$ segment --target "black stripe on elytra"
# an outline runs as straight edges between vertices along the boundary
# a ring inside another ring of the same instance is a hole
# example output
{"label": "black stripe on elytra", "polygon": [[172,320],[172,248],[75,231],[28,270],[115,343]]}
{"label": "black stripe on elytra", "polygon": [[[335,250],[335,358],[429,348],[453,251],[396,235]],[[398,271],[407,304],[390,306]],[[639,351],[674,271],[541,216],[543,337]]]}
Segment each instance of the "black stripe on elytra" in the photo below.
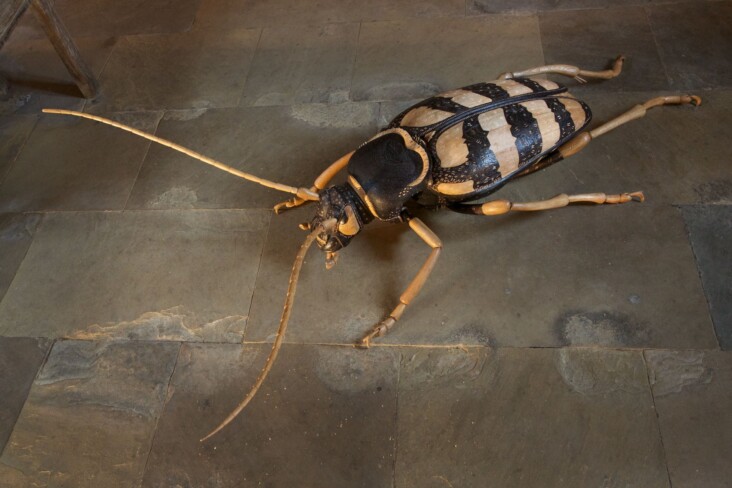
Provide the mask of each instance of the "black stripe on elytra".
{"label": "black stripe on elytra", "polygon": [[[528,163],[541,153],[543,142],[539,128],[538,123],[529,110],[518,103],[503,106],[504,115],[508,123],[511,127],[511,133],[515,138],[515,143],[519,156],[519,166]],[[472,86],[491,94],[485,95],[494,98],[503,99],[509,97],[508,92],[495,84],[485,83]]]}
{"label": "black stripe on elytra", "polygon": [[[561,102],[555,98],[546,98],[544,100],[548,108],[552,111],[555,120],[558,124],[560,128],[560,139],[563,139],[571,134],[575,131],[574,123],[569,113]],[[535,92],[546,91],[547,89],[534,80],[526,78],[516,78],[515,81],[529,88]]]}
{"label": "black stripe on elytra", "polygon": [[420,102],[408,108],[392,120],[388,127],[391,128],[399,127],[404,117],[413,110],[422,107],[426,107],[430,109],[438,110],[455,114],[466,109],[466,107],[453,101],[452,99],[439,96],[435,96]]}

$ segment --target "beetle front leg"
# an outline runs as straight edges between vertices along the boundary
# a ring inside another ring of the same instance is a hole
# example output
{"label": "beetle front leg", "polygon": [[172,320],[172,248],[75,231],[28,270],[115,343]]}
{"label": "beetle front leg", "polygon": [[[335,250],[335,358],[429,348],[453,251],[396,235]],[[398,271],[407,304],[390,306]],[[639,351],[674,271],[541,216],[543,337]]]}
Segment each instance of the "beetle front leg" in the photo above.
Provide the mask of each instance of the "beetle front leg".
{"label": "beetle front leg", "polygon": [[625,57],[620,54],[615,60],[611,69],[600,71],[595,71],[583,70],[578,67],[571,65],[559,64],[542,66],[521,71],[503,73],[498,76],[498,79],[510,79],[524,77],[528,77],[541,74],[557,74],[571,77],[582,83],[586,82],[586,78],[611,79],[619,75],[622,70]]}
{"label": "beetle front leg", "polygon": [[399,303],[389,315],[377,325],[357,343],[361,346],[368,348],[372,339],[378,337],[385,335],[395,324],[400,319],[406,308],[419,293],[427,280],[435,265],[442,249],[442,242],[421,220],[414,218],[408,221],[410,228],[426,243],[433,249],[415,277],[402,294],[399,299]]}
{"label": "beetle front leg", "polygon": [[[336,174],[346,167],[353,153],[353,151],[340,158],[323,171],[316,179],[313,185],[309,190],[316,193],[324,189]],[[278,214],[290,209],[295,208],[309,202],[311,200],[297,196],[293,198],[280,203],[274,206],[275,213]]]}

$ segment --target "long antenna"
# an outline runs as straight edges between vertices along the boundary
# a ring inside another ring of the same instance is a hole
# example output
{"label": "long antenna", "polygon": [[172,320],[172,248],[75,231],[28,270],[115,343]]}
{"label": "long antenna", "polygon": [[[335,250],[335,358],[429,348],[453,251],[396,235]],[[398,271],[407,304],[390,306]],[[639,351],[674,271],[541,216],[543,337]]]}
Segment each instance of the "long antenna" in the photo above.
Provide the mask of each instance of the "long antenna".
{"label": "long antenna", "polygon": [[266,378],[273,365],[281,346],[291,313],[299,276],[306,253],[319,233],[320,233],[326,228],[335,225],[335,219],[331,222],[326,221],[324,224],[317,227],[307,236],[300,248],[294,262],[290,278],[284,306],[277,334],[272,348],[263,368],[260,373],[255,383],[245,397],[227,417],[227,418],[212,431],[200,440],[202,442],[206,441],[220,431],[236,418],[239,414],[248,404],[256,394]]}
{"label": "long antenna", "polygon": [[129,132],[187,155],[202,162],[244,179],[257,183],[266,187],[289,193],[294,194],[303,199],[317,201],[319,198],[317,193],[306,188],[298,188],[270,181],[239,170],[170,141],[117,122],[101,117],[85,113],[67,110],[57,109],[43,109],[42,113],[68,115],[87,119],[95,121]]}

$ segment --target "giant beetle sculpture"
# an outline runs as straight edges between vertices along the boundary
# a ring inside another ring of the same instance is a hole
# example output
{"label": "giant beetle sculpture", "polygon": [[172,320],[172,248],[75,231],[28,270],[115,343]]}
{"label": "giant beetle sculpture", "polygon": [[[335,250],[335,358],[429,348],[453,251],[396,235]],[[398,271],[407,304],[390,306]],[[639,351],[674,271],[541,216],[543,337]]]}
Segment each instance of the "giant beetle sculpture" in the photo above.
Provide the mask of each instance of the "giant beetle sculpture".
{"label": "giant beetle sculpture", "polygon": [[[534,76],[548,74],[567,75],[582,83],[589,78],[610,79],[620,75],[624,59],[620,55],[609,70],[587,71],[571,65],[548,65],[517,72],[502,73],[495,81],[476,84],[440,94],[420,102],[402,112],[387,127],[357,149],[334,162],[320,174],[311,187],[294,187],[269,181],[241,171],[168,141],[107,119],[73,111],[47,109],[43,112],[78,116],[111,125],[172,148],[235,175],[271,188],[294,194],[294,198],[274,206],[276,213],[317,201],[314,219],[300,227],[310,232],[295,259],[277,335],[264,367],[251,390],[230,415],[202,441],[210,438],[231,422],[252,399],[270,371],[282,343],[292,307],[299,273],[307,250],[314,241],[325,253],[327,269],[335,264],[338,254],[372,220],[406,224],[431,248],[430,254],[389,315],[365,335],[358,344],[365,347],[392,328],[426,283],[442,249],[442,241],[420,220],[410,215],[405,206],[408,201],[430,194],[441,207],[457,212],[489,216],[515,211],[537,211],[563,207],[576,202],[604,204],[644,201],[643,193],[558,195],[547,200],[531,202],[490,201],[483,203],[468,203],[487,196],[512,180],[537,171],[577,153],[594,139],[629,121],[643,117],[648,109],[666,104],[701,104],[701,98],[690,95],[661,96],[637,105],[618,117],[592,130],[584,130],[591,119],[591,109],[559,84]],[[344,169],[348,172],[347,181],[341,185],[327,186],[333,177]]]}

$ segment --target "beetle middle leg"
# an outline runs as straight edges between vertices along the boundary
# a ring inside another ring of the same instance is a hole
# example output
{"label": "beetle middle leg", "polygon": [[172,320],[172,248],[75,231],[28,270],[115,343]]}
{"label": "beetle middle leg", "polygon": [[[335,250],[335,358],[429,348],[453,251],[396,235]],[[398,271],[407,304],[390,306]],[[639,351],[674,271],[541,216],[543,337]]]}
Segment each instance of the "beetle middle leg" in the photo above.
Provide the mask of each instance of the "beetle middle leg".
{"label": "beetle middle leg", "polygon": [[618,204],[632,201],[641,202],[645,200],[642,191],[610,195],[603,193],[592,193],[571,195],[561,194],[546,200],[527,202],[513,202],[506,200],[495,200],[477,204],[449,204],[448,209],[461,213],[490,216],[503,214],[513,211],[537,211],[561,208],[573,203]]}
{"label": "beetle middle leg", "polygon": [[[313,185],[310,189],[311,190],[317,193],[318,191],[323,190],[336,174],[346,167],[353,153],[353,151],[343,156],[333,163],[317,177]],[[274,206],[274,210],[277,215],[289,209],[295,208],[309,202],[310,201],[299,197],[295,197],[280,203]]]}
{"label": "beetle middle leg", "polygon": [[621,73],[623,64],[625,59],[621,54],[615,60],[611,69],[596,71],[583,70],[576,66],[563,64],[547,65],[533,68],[522,71],[501,73],[497,78],[500,79],[509,79],[533,76],[543,74],[556,74],[571,77],[581,83],[586,83],[586,78],[609,79],[616,77]]}
{"label": "beetle middle leg", "polygon": [[390,315],[379,323],[357,343],[364,347],[369,347],[370,342],[373,338],[380,337],[386,334],[395,324],[399,320],[407,306],[419,293],[427,280],[435,265],[442,249],[442,243],[438,236],[420,220],[416,218],[409,219],[409,227],[426,243],[432,248],[430,254],[416,275],[402,294],[399,299],[399,303],[390,314]]}

